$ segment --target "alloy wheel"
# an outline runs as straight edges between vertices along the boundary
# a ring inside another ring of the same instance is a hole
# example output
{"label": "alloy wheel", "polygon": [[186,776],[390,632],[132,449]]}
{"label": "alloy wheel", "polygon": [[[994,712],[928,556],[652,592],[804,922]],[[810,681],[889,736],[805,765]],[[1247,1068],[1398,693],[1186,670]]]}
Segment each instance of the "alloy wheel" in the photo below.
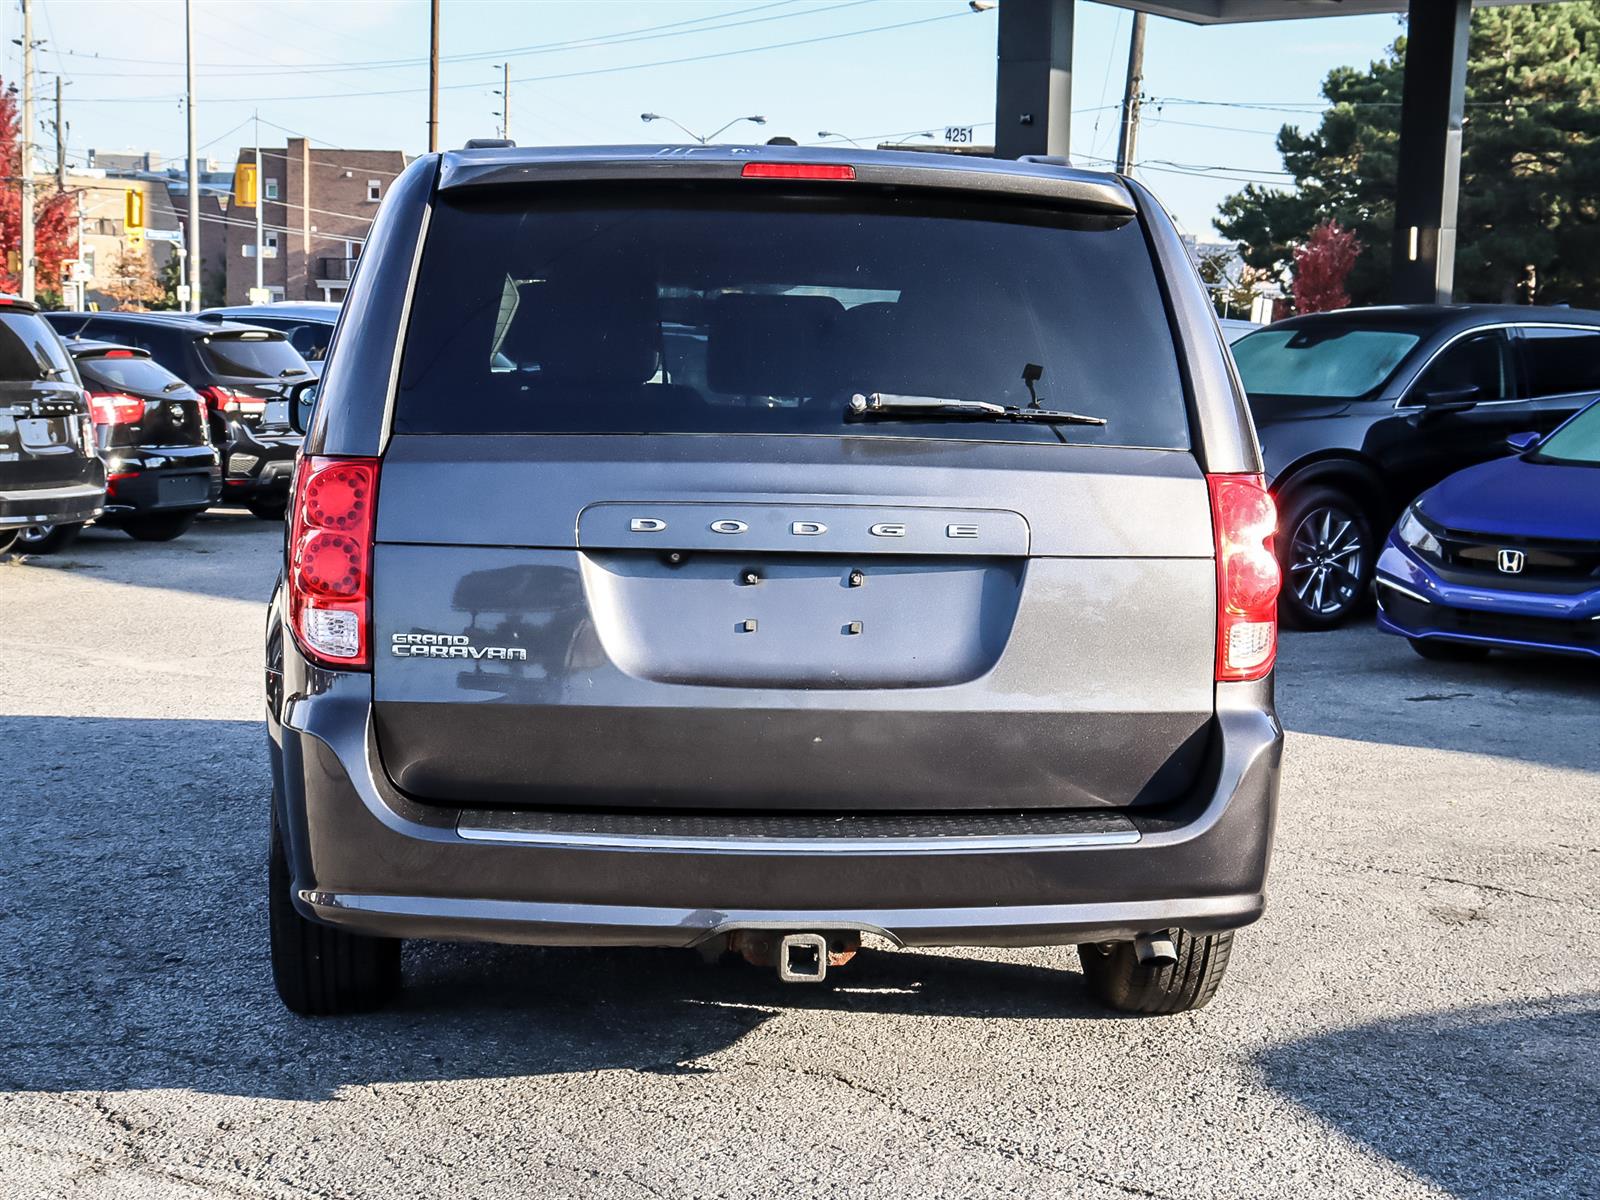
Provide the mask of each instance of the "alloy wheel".
{"label": "alloy wheel", "polygon": [[46,524],[26,528],[20,532],[18,539],[19,544],[27,546],[36,545],[48,539],[55,530],[54,524]]}
{"label": "alloy wheel", "polygon": [[1341,613],[1354,604],[1360,592],[1365,553],[1361,529],[1353,516],[1336,507],[1324,505],[1313,509],[1304,515],[1291,537],[1288,582],[1300,604],[1309,612],[1326,617]]}

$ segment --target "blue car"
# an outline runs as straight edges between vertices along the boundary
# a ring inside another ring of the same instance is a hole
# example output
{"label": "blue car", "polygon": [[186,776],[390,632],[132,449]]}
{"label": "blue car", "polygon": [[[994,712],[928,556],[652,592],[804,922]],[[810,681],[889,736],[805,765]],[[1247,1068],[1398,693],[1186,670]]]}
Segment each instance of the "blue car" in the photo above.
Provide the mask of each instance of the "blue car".
{"label": "blue car", "polygon": [[1595,401],[1541,440],[1536,434],[1518,434],[1507,440],[1519,454],[1460,470],[1420,496],[1401,516],[1379,558],[1376,575],[1380,628],[1408,639],[1424,658],[1456,660],[1483,658],[1494,648],[1600,656],[1600,401]]}

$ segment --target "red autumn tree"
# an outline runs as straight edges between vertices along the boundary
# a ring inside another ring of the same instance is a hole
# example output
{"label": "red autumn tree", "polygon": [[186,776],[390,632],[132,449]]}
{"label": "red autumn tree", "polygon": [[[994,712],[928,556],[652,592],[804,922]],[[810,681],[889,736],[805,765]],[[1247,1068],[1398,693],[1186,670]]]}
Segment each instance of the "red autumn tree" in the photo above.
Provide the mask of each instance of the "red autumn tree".
{"label": "red autumn tree", "polygon": [[1351,303],[1345,285],[1363,247],[1357,235],[1331,219],[1323,221],[1314,227],[1306,243],[1295,248],[1291,289],[1296,313],[1314,313],[1347,307]]}
{"label": "red autumn tree", "polygon": [[[21,246],[21,153],[18,98],[15,86],[7,86],[0,80],[0,292],[16,294],[21,290],[20,254]],[[63,259],[71,258],[76,248],[76,203],[71,192],[57,192],[48,176],[36,176],[35,201],[35,287],[41,294],[60,295]],[[18,256],[18,269],[13,270],[13,255]]]}

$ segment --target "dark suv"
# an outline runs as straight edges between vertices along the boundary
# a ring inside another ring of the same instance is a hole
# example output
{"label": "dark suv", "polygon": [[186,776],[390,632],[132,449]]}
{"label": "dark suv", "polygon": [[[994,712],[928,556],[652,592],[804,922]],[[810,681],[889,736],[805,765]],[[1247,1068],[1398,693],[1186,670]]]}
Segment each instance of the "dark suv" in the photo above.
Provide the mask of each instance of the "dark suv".
{"label": "dark suv", "polygon": [[1273,324],[1232,344],[1260,434],[1267,473],[1282,517],[1278,542],[1285,579],[1281,604],[1285,620],[1301,628],[1324,629],[1343,623],[1366,601],[1385,535],[1408,502],[1458,469],[1508,454],[1505,437],[1522,432],[1548,433],[1600,393],[1600,312],[1571,309],[1466,304],[1380,307],[1311,314]]}
{"label": "dark suv", "polygon": [[401,937],[696,948],[776,966],[785,979],[819,980],[854,954],[865,932],[905,946],[1077,946],[1092,992],[1114,1008],[1149,1014],[1198,1008],[1216,991],[1236,930],[1262,913],[1282,736],[1271,702],[1278,572],[1269,545],[1274,519],[1247,410],[1206,296],[1162,207],[1134,181],[1052,165],[884,152],[650,147],[567,150],[482,149],[419,158],[386,197],[325,369],[292,500],[286,566],[271,603],[266,650],[273,786],[270,898],[274,979],[293,1010],[321,1014],[375,1005],[398,984]]}
{"label": "dark suv", "polygon": [[156,362],[192,386],[209,405],[213,437],[224,453],[223,503],[240,504],[262,519],[281,519],[301,436],[272,416],[290,386],[313,377],[311,370],[280,331],[223,320],[172,313],[97,313],[63,312],[46,315],[62,334],[132,346],[147,351]]}
{"label": "dark suv", "polygon": [[59,336],[42,320],[33,304],[7,296],[0,298],[0,552],[11,548],[21,532],[43,524],[75,531],[100,513],[105,493],[105,470],[97,453],[88,400],[71,359]]}

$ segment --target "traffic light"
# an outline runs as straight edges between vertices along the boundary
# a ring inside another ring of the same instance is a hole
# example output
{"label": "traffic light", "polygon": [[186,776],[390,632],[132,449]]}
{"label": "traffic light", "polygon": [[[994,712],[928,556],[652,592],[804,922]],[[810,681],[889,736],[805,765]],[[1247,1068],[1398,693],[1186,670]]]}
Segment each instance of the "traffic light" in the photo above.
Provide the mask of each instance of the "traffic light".
{"label": "traffic light", "polygon": [[145,224],[145,197],[142,189],[125,189],[125,232],[129,235],[142,235]]}
{"label": "traffic light", "polygon": [[257,203],[257,181],[258,173],[256,164],[244,162],[236,163],[233,190],[233,206],[238,207],[254,207]]}

